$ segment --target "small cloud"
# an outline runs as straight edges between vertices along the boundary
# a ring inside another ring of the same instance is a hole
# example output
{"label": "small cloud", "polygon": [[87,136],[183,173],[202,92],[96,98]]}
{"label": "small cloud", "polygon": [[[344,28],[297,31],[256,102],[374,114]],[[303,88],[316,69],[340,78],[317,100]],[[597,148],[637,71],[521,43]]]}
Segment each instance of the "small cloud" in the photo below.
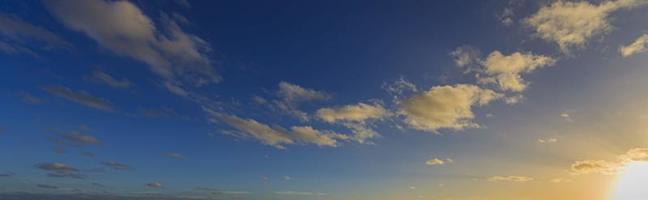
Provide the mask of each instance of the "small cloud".
{"label": "small cloud", "polygon": [[116,111],[112,104],[108,101],[104,99],[94,96],[85,91],[81,90],[76,91],[66,87],[62,86],[46,86],[41,88],[51,94],[82,105],[85,106],[96,109],[109,112]]}
{"label": "small cloud", "polygon": [[131,167],[125,164],[114,161],[104,161],[106,162],[102,162],[101,164],[110,168],[114,170],[130,170],[131,168]]}
{"label": "small cloud", "polygon": [[521,176],[494,176],[489,178],[488,177],[488,181],[493,182],[525,182],[532,181],[535,179],[531,177]]}
{"label": "small cloud", "polygon": [[2,172],[4,173],[0,173],[0,178],[5,177],[11,177],[15,175],[15,173],[11,172]]}
{"label": "small cloud", "polygon": [[63,163],[52,162],[54,163],[44,163],[36,165],[36,167],[42,170],[50,172],[47,175],[50,177],[61,177],[76,178],[81,179],[85,177],[77,172],[79,171],[79,170],[73,167]]}
{"label": "small cloud", "polygon": [[152,182],[145,185],[149,188],[158,189],[163,188],[163,185],[159,182]]}
{"label": "small cloud", "polygon": [[94,70],[92,74],[85,77],[88,80],[93,82],[98,83],[104,84],[114,88],[125,89],[129,88],[131,85],[130,81],[126,79],[123,79],[119,80],[111,75],[107,73],[100,70]]}
{"label": "small cloud", "polygon": [[574,121],[570,115],[571,114],[564,112],[566,113],[562,113],[561,112],[560,117],[563,119],[568,122],[574,122]]}
{"label": "small cloud", "polygon": [[537,141],[538,143],[543,144],[557,143],[559,139],[551,137],[549,138],[538,138]]}
{"label": "small cloud", "polygon": [[409,189],[412,190],[416,190],[417,189],[416,186],[409,186]]}
{"label": "small cloud", "polygon": [[283,179],[287,181],[292,180],[292,177],[288,176],[284,176]]}
{"label": "small cloud", "polygon": [[95,157],[95,153],[89,152],[81,152],[82,157],[83,156],[90,157]]}
{"label": "small cloud", "polygon": [[323,196],[327,194],[323,193],[319,193],[307,192],[289,191],[277,191],[279,192],[275,192],[275,194],[284,195],[291,195],[308,196]]}
{"label": "small cloud", "polygon": [[17,94],[21,97],[21,98],[23,102],[28,104],[37,105],[44,104],[46,101],[40,98],[36,97],[29,93],[25,92],[21,92]]}
{"label": "small cloud", "polygon": [[94,136],[79,132],[80,131],[71,131],[73,132],[62,134],[60,138],[70,143],[78,145],[97,145],[102,143],[95,137]]}
{"label": "small cloud", "polygon": [[179,153],[174,152],[171,152],[164,154],[168,157],[179,160],[185,159],[185,156]]}
{"label": "small cloud", "polygon": [[557,184],[560,183],[568,183],[573,182],[573,180],[565,178],[555,178],[548,181],[551,183]]}
{"label": "small cloud", "polygon": [[434,158],[435,159],[431,159],[427,161],[426,160],[426,165],[431,166],[443,165],[451,163],[455,163],[454,162],[453,160],[448,158],[444,159]]}

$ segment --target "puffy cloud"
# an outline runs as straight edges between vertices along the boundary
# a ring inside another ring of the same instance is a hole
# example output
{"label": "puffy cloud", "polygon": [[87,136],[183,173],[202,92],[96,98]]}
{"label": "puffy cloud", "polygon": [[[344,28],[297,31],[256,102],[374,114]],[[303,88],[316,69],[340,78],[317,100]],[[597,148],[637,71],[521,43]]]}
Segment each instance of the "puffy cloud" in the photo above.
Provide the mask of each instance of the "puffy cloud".
{"label": "puffy cloud", "polygon": [[86,80],[87,79],[94,82],[105,84],[111,87],[124,89],[129,88],[131,84],[129,80],[125,79],[119,80],[115,78],[109,74],[100,70],[94,70],[92,74],[88,76],[86,76]]}
{"label": "puffy cloud", "polygon": [[429,166],[444,165],[449,163],[453,163],[454,161],[451,159],[443,159],[435,158],[426,161],[425,164]]}
{"label": "puffy cloud", "polygon": [[163,188],[163,184],[159,182],[153,182],[146,184],[146,187],[150,188],[157,189]]}
{"label": "puffy cloud", "polygon": [[207,42],[197,36],[187,33],[172,19],[163,15],[161,22],[163,26],[159,27],[134,4],[128,1],[114,1],[92,0],[81,1],[71,0],[47,0],[45,4],[50,13],[67,27],[73,30],[85,33],[89,37],[93,39],[101,46],[119,55],[129,57],[143,62],[149,65],[151,70],[173,84],[180,85],[185,82],[198,86],[219,81],[220,77],[213,68],[207,54],[211,50]]}
{"label": "puffy cloud", "polygon": [[81,90],[76,91],[66,87],[62,86],[47,86],[42,88],[44,90],[49,93],[79,104],[96,109],[104,111],[108,111],[110,112],[115,110],[112,104],[107,100],[92,95],[85,91]]}
{"label": "puffy cloud", "polygon": [[473,107],[487,104],[493,100],[501,97],[501,95],[491,90],[483,89],[473,85],[463,84],[456,85],[436,86],[422,93],[406,99],[399,104],[401,114],[405,116],[405,122],[410,126],[416,129],[427,131],[436,132],[440,129],[445,129],[460,130],[465,128],[478,127],[477,123],[471,122],[475,115],[472,111]]}
{"label": "puffy cloud", "polygon": [[527,83],[522,79],[521,75],[524,73],[531,73],[536,69],[541,67],[553,65],[555,62],[554,58],[538,55],[516,52],[509,55],[504,55],[498,51],[494,51],[483,61],[484,71],[490,76],[487,78],[492,78],[498,85],[501,90],[519,92],[523,91],[527,87]]}
{"label": "puffy cloud", "polygon": [[608,18],[611,13],[621,9],[627,9],[648,3],[643,0],[608,0],[597,4],[593,4],[587,1],[580,1],[576,2],[570,1],[556,1],[549,5],[542,7],[538,12],[526,19],[526,23],[532,27],[539,37],[547,41],[556,43],[563,52],[568,52],[571,47],[577,46],[581,46],[587,42],[590,38],[606,32],[612,29]]}
{"label": "puffy cloud", "polygon": [[69,165],[62,163],[55,162],[51,163],[44,163],[36,165],[37,168],[49,172],[47,175],[51,177],[60,177],[79,178],[84,178],[84,176],[80,174],[77,173],[79,170]]}
{"label": "puffy cloud", "polygon": [[36,26],[26,22],[16,17],[3,14],[0,14],[0,35],[5,40],[0,42],[0,51],[11,54],[18,53],[24,53],[36,55],[32,50],[34,47],[29,43],[33,41],[41,43],[42,47],[36,47],[35,48],[47,50],[55,48],[60,48],[67,49],[72,48],[71,44],[50,31],[41,27]]}
{"label": "puffy cloud", "polygon": [[374,104],[372,105],[363,103],[359,103],[355,105],[347,105],[342,107],[334,108],[322,108],[317,111],[317,117],[322,120],[326,122],[333,123],[337,121],[359,122],[363,122],[369,119],[380,119],[385,117],[388,115],[388,111],[380,104]]}
{"label": "puffy cloud", "polygon": [[625,162],[641,161],[648,162],[648,148],[635,148],[628,150],[626,153],[619,156],[619,159]]}
{"label": "puffy cloud", "polygon": [[636,39],[633,43],[629,44],[626,46],[622,46],[619,50],[622,56],[625,58],[629,57],[636,54],[641,53],[647,51],[646,46],[648,46],[648,34],[644,34]]}
{"label": "puffy cloud", "polygon": [[494,176],[488,178],[488,181],[493,182],[527,182],[532,181],[535,179],[531,177],[521,176]]}
{"label": "puffy cloud", "polygon": [[114,170],[130,170],[131,168],[131,167],[125,164],[114,161],[104,161],[106,162],[102,162],[101,164],[110,168]]}
{"label": "puffy cloud", "polygon": [[338,141],[348,139],[348,136],[330,131],[325,131],[317,130],[309,126],[294,126],[287,130],[281,127],[277,126],[272,127],[252,119],[245,119],[235,116],[207,110],[210,114],[214,123],[222,122],[235,129],[237,131],[229,132],[235,136],[245,138],[253,138],[267,145],[282,149],[287,145],[294,144],[314,144],[320,146],[334,147],[338,146]]}

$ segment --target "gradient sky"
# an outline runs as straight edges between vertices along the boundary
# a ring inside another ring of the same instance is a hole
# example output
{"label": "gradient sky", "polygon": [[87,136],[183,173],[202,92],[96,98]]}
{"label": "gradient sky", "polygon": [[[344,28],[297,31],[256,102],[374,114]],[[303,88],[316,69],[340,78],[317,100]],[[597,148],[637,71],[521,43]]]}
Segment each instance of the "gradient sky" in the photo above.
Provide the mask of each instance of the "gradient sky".
{"label": "gradient sky", "polygon": [[648,48],[648,0],[546,1],[517,0],[453,1],[187,1],[19,0],[0,3],[0,196],[31,194],[112,197],[167,197],[173,199],[227,199],[400,200],[404,199],[503,200],[607,200],[619,167],[629,162],[648,161]]}

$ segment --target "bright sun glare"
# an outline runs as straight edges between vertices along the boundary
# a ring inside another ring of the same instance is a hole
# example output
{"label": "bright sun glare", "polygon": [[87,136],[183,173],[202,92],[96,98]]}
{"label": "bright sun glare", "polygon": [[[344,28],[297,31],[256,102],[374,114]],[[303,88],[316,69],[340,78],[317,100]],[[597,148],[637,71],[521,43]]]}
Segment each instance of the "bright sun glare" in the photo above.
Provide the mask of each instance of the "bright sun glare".
{"label": "bright sun glare", "polygon": [[648,162],[633,162],[627,164],[622,170],[618,176],[612,192],[612,196],[611,200],[644,200],[648,199]]}

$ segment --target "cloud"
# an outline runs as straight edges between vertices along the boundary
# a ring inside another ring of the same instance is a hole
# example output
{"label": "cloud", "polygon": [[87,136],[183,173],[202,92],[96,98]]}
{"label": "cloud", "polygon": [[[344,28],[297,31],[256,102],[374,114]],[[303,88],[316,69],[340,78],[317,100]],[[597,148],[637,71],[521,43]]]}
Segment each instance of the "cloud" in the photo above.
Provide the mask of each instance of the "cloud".
{"label": "cloud", "polygon": [[[50,31],[41,27],[36,26],[26,22],[16,17],[3,14],[0,14],[0,35],[5,40],[0,42],[0,51],[11,54],[20,53],[24,53],[33,55],[37,55],[32,51],[35,49],[47,50],[56,48],[67,49],[73,48],[71,44]],[[33,42],[39,43],[40,47],[34,47]]]}
{"label": "cloud", "polygon": [[348,139],[348,136],[328,131],[324,132],[314,129],[309,126],[292,126],[291,130],[296,140],[308,144],[314,144],[320,146],[325,146],[334,147],[338,146],[337,141],[339,139]]}
{"label": "cloud", "polygon": [[163,187],[162,183],[158,182],[152,182],[145,185],[147,186],[145,187],[157,189],[163,188]]}
{"label": "cloud", "polygon": [[532,27],[539,37],[547,41],[556,43],[563,52],[569,52],[570,48],[584,45],[591,38],[611,30],[612,28],[608,18],[611,13],[621,9],[628,9],[648,3],[643,0],[608,0],[597,4],[593,4],[587,1],[580,1],[576,2],[570,1],[556,1],[549,5],[540,8],[538,12],[526,19],[526,23]]}
{"label": "cloud", "polygon": [[541,144],[556,143],[558,142],[558,139],[556,138],[550,137],[552,138],[539,138],[538,137],[537,142]]}
{"label": "cloud", "polygon": [[532,181],[535,179],[531,177],[521,176],[493,176],[488,178],[488,181],[493,182],[527,182]]}
{"label": "cloud", "polygon": [[620,47],[619,51],[624,58],[626,58],[632,56],[636,54],[642,53],[647,51],[646,47],[648,44],[648,34],[644,34],[636,39],[634,42],[625,46]]}
{"label": "cloud", "polygon": [[66,87],[62,86],[46,86],[41,88],[49,93],[63,98],[76,103],[92,108],[104,111],[113,112],[115,109],[112,104],[107,100],[92,95],[85,91],[81,90],[76,91]]}
{"label": "cloud", "polygon": [[587,160],[577,161],[571,165],[571,172],[576,175],[585,174],[589,174],[593,173],[598,174],[611,175],[617,173],[619,169],[623,167],[626,163],[635,162],[648,162],[648,148],[634,148],[629,150],[625,153],[617,156],[616,160],[612,161],[600,160]]}
{"label": "cloud", "polygon": [[179,153],[174,152],[171,152],[164,154],[168,157],[179,160],[185,159],[185,156]]}
{"label": "cloud", "polygon": [[23,102],[34,105],[37,105],[45,103],[46,101],[42,99],[32,95],[32,94],[25,92],[21,92],[17,94],[21,97],[21,98]]}
{"label": "cloud", "polygon": [[62,139],[71,143],[79,145],[96,145],[101,143],[96,137],[76,131],[72,131],[72,132],[60,135]]}
{"label": "cloud", "polygon": [[308,121],[310,117],[309,117],[307,113],[299,109],[299,105],[304,102],[319,101],[328,100],[332,96],[324,92],[319,91],[312,89],[305,88],[294,84],[282,81],[278,84],[279,90],[278,88],[277,94],[280,100],[274,100],[271,108],[275,109],[287,114],[295,117],[303,121]]}
{"label": "cloud", "polygon": [[44,5],[52,15],[70,29],[81,32],[93,39],[101,46],[119,55],[129,57],[144,62],[150,66],[150,70],[175,85],[180,85],[184,82],[197,86],[220,81],[220,77],[215,71],[207,54],[212,48],[201,38],[186,32],[171,18],[163,14],[160,20],[162,26],[158,26],[135,5],[129,1],[114,1],[92,0],[79,1],[71,0],[47,0]]}
{"label": "cloud", "polygon": [[548,181],[551,183],[556,183],[554,184],[563,183],[568,183],[573,182],[573,180],[565,178],[555,178]]}
{"label": "cloud", "polygon": [[252,119],[243,119],[236,116],[224,114],[207,110],[210,114],[212,118],[212,122],[216,122],[221,121],[226,124],[237,130],[237,134],[242,137],[251,137],[259,141],[264,144],[272,146],[278,148],[285,148],[284,145],[289,144],[293,144],[296,142],[285,131],[276,129]]}
{"label": "cloud", "polygon": [[418,92],[418,89],[416,85],[402,77],[398,78],[400,79],[394,81],[390,83],[385,82],[382,86],[383,90],[385,90],[388,94],[392,95],[393,101],[398,102],[403,96],[413,92]]}
{"label": "cloud", "polygon": [[399,104],[401,114],[405,116],[405,122],[411,127],[419,130],[436,132],[440,129],[445,129],[460,130],[467,128],[479,127],[479,125],[473,122],[474,115],[472,109],[475,106],[485,105],[501,96],[501,95],[491,90],[483,89],[473,85],[463,84],[456,85],[436,86],[424,92],[413,96],[405,100]]}
{"label": "cloud", "polygon": [[[509,55],[504,55],[498,51],[493,51],[483,62],[483,63],[485,73],[489,75],[487,78],[492,78],[492,81],[496,82],[501,90],[507,91],[520,92],[526,89],[527,83],[522,79],[521,75],[525,73],[530,73],[541,67],[553,65],[556,61],[554,59],[549,57],[527,53],[516,52]],[[490,82],[486,79],[482,79],[481,82]]]}
{"label": "cloud", "polygon": [[456,65],[461,68],[464,69],[464,73],[466,73],[470,72],[474,70],[471,66],[478,65],[481,59],[481,53],[478,49],[471,46],[465,45],[457,47],[454,51],[453,50],[450,54],[453,58]]}
{"label": "cloud", "polygon": [[426,165],[431,166],[444,165],[449,163],[453,163],[454,161],[451,159],[443,159],[435,158],[433,159],[427,160],[425,163]]}
{"label": "cloud", "polygon": [[131,84],[129,80],[125,79],[119,80],[115,78],[109,74],[100,70],[94,70],[92,74],[88,76],[86,76],[86,79],[91,81],[93,82],[105,84],[111,87],[116,88],[125,89],[129,88]]}
{"label": "cloud", "polygon": [[612,163],[602,160],[584,160],[582,161],[577,161],[571,165],[571,172],[575,174],[587,174],[594,173],[609,174],[615,174],[618,167],[616,163]]}
{"label": "cloud", "polygon": [[381,105],[376,103],[372,104],[359,103],[355,105],[347,105],[342,107],[334,108],[321,108],[317,110],[317,117],[322,120],[329,123],[333,123],[337,121],[358,122],[363,122],[370,119],[380,119],[385,117],[388,115],[388,111]]}
{"label": "cloud", "polygon": [[229,133],[242,138],[253,138],[264,144],[278,148],[284,149],[285,145],[296,144],[314,144],[321,147],[337,147],[340,140],[345,140],[349,139],[349,136],[342,134],[336,133],[332,131],[320,130],[315,129],[310,126],[293,126],[288,130],[279,126],[274,126],[272,127],[252,119],[244,119],[233,115],[229,115],[208,110],[207,111],[211,116],[211,121],[215,123],[222,122],[235,129],[236,130]]}
{"label": "cloud", "polygon": [[36,165],[37,168],[49,172],[47,175],[50,177],[63,177],[76,178],[80,179],[85,177],[84,176],[76,172],[80,171],[79,170],[73,167],[63,163],[54,162],[52,163],[44,163]]}
{"label": "cloud", "polygon": [[106,162],[101,162],[101,164],[110,168],[114,170],[130,170],[131,168],[131,167],[125,164],[114,161],[104,161]]}
{"label": "cloud", "polygon": [[15,173],[11,172],[2,172],[4,173],[0,173],[0,178],[5,177],[11,177],[15,175]]}

